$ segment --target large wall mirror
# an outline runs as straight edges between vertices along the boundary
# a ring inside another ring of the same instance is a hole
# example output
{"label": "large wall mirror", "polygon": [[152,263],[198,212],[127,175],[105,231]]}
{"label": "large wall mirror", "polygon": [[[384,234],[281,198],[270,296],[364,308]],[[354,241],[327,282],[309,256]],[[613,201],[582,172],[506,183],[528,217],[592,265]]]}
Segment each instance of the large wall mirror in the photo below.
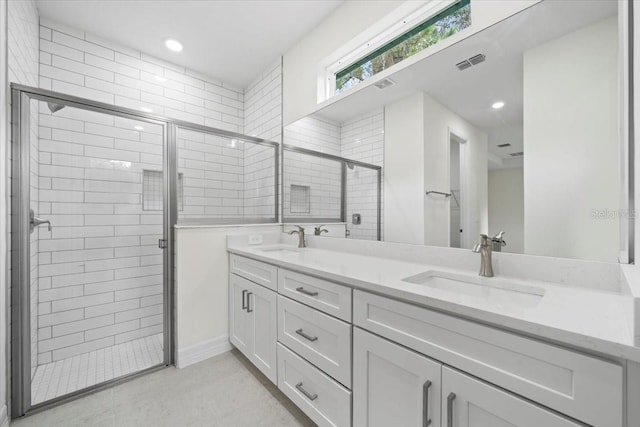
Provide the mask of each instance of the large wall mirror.
{"label": "large wall mirror", "polygon": [[[617,262],[626,245],[624,209],[628,199],[624,192],[625,164],[621,93],[625,90],[621,77],[624,60],[619,24],[619,1],[568,1],[546,0],[388,76],[385,80],[344,94],[311,116],[285,127],[284,143],[382,166],[381,240],[391,242],[471,248],[483,232],[495,237],[494,249],[514,253]],[[371,238],[371,234],[357,232],[359,225],[346,218],[346,227],[352,238]],[[361,224],[371,220],[362,213]]]}

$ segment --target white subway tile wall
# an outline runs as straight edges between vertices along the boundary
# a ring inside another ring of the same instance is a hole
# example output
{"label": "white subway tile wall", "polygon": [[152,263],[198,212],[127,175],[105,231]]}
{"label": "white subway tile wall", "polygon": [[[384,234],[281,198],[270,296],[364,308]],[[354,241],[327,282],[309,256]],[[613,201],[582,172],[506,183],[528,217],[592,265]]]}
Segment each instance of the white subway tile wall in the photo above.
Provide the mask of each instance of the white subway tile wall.
{"label": "white subway tile wall", "polygon": [[[285,219],[295,220],[297,218],[340,219],[341,183],[341,163],[335,161],[300,153],[284,150],[284,157],[283,178],[284,182],[283,215]],[[285,132],[285,143],[299,147],[334,155],[340,155],[340,125],[330,121],[314,117],[306,117],[286,127]],[[295,185],[309,187],[310,201],[311,210],[307,213],[294,212],[291,208],[291,185]]]}
{"label": "white subway tile wall", "polygon": [[[306,117],[286,127],[285,132],[285,140],[287,144],[335,155],[383,167],[384,145],[384,109],[377,109],[371,112],[354,118],[342,123],[337,123],[316,117]],[[285,217],[313,217],[320,218],[339,217],[340,189],[340,170],[329,166],[327,161],[298,154],[296,155],[285,151],[285,162],[284,178],[285,182],[284,209]],[[375,240],[377,236],[377,176],[373,171],[359,167],[347,170],[347,219],[347,227],[352,238]],[[312,211],[307,215],[290,211],[291,184],[310,186]],[[351,219],[353,213],[360,213],[362,220],[361,224],[353,225]],[[324,180],[321,187],[320,179]]]}
{"label": "white subway tile wall", "polygon": [[220,219],[229,218],[243,218],[244,184],[244,144],[238,139],[209,134],[202,132],[178,128],[177,133],[178,171],[183,174],[184,208],[179,214],[179,219],[202,218]]}
{"label": "white subway tile wall", "polygon": [[242,133],[244,121],[244,90],[215,79],[176,65],[168,63],[135,50],[106,41],[85,32],[42,19],[40,30],[40,87],[98,101],[153,113],[201,125]]}
{"label": "white subway tile wall", "polygon": [[[163,329],[163,265],[162,252],[157,243],[163,235],[162,210],[143,210],[143,171],[162,171],[163,129],[158,125],[70,107],[52,113],[45,102],[40,102],[40,181],[39,216],[52,222],[52,231],[39,228],[39,266],[38,363],[42,365],[71,358],[84,353],[161,333]],[[158,191],[153,198],[162,207],[163,194]]]}
{"label": "white subway tile wall", "polygon": [[[352,238],[372,240],[377,239],[377,175],[372,170],[356,166],[353,170],[347,169],[347,227]],[[341,124],[340,129],[341,153],[343,157],[383,167],[384,155],[384,109],[377,109],[371,112],[349,120]],[[357,225],[352,224],[351,218],[354,213],[359,213],[361,217],[361,224]],[[382,210],[384,193],[381,187],[381,219],[383,214]],[[381,239],[383,234],[382,222],[381,224]],[[384,174],[384,167],[381,173]]]}
{"label": "white subway tile wall", "polygon": [[[245,91],[245,115],[244,128],[245,134],[275,142],[281,143],[282,137],[282,59],[279,58],[253,81]],[[261,219],[275,217],[277,207],[274,206],[275,192],[280,190],[274,186],[276,174],[280,172],[275,169],[275,160],[271,149],[261,145],[244,144],[244,184],[244,212],[246,217]]]}
{"label": "white subway tile wall", "polygon": [[[38,12],[34,1],[11,1],[7,2],[8,36],[7,52],[8,50],[7,69],[9,82],[32,86],[38,86],[39,60],[38,40],[39,36]],[[38,118],[37,105],[34,101],[30,106],[30,130],[29,137],[31,162],[30,179],[31,185],[30,198],[32,206],[37,205],[38,197]],[[31,234],[30,241],[31,275],[30,298],[31,311],[37,315],[38,309],[37,281],[38,275],[38,242],[35,234]],[[37,323],[31,322],[31,347],[36,349],[31,355],[31,374],[34,375],[37,364],[37,350],[38,345],[37,332]],[[8,162],[7,171],[11,172],[11,146],[2,147],[6,151]],[[7,200],[7,215],[11,213],[10,200]],[[11,189],[11,177],[7,183]],[[7,241],[11,241],[10,232]],[[11,265],[9,258],[6,265]],[[7,221],[10,225],[10,216]]]}

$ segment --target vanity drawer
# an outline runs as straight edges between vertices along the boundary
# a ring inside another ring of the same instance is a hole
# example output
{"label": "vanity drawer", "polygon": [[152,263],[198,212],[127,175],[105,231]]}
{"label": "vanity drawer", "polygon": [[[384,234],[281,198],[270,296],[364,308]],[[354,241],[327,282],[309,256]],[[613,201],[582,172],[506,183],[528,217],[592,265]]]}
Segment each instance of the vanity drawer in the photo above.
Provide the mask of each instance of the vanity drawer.
{"label": "vanity drawer", "polygon": [[269,264],[232,254],[230,256],[230,272],[273,290],[277,292],[277,267]]}
{"label": "vanity drawer", "polygon": [[279,343],[278,344],[278,388],[319,426],[351,426],[351,392],[343,387],[313,366]]}
{"label": "vanity drawer", "polygon": [[351,323],[351,288],[328,281],[283,269],[280,269],[278,279],[278,292],[281,294],[315,308],[326,313]]}
{"label": "vanity drawer", "polygon": [[351,387],[351,347],[352,329],[351,325],[279,295],[278,300],[278,341],[285,345],[347,387]]}
{"label": "vanity drawer", "polygon": [[356,290],[354,294],[354,324],[392,340],[431,357],[582,421],[598,426],[621,426],[623,410],[623,369],[619,365],[514,334],[416,306]]}

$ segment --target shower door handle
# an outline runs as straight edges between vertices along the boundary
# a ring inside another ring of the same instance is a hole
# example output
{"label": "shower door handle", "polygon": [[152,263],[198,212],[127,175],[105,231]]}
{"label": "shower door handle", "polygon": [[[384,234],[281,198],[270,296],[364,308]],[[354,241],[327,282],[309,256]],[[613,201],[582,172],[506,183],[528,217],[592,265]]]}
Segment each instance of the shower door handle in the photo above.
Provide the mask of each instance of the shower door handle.
{"label": "shower door handle", "polygon": [[30,209],[30,234],[31,232],[32,234],[36,227],[43,224],[47,224],[48,226],[48,230],[50,233],[51,229],[51,222],[48,220],[44,220],[35,216],[33,209]]}

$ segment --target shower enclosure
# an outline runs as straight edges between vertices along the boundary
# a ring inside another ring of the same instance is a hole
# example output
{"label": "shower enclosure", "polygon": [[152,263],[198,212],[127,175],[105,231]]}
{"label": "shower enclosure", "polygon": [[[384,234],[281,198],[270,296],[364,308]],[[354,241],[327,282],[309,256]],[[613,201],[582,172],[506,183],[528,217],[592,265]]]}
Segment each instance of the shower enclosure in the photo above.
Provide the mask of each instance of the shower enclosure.
{"label": "shower enclosure", "polygon": [[382,240],[381,218],[381,179],[382,167],[291,145],[283,144],[283,221],[293,223],[345,223],[346,237],[371,240]]}
{"label": "shower enclosure", "polygon": [[12,171],[11,222],[12,408],[17,415],[173,362],[172,306],[173,288],[173,226],[180,222],[277,222],[278,144],[43,90],[12,85]]}

